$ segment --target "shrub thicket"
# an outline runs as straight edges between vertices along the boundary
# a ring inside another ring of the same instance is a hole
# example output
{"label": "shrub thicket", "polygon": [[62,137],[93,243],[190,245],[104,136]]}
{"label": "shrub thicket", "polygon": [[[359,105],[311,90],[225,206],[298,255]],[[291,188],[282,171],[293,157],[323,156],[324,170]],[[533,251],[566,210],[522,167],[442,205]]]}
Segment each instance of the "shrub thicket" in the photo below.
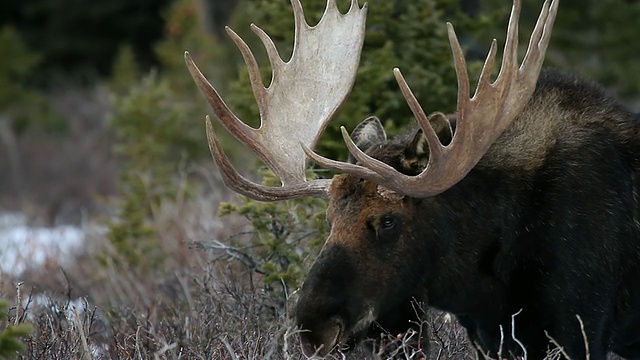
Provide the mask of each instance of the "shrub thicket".
{"label": "shrub thicket", "polygon": [[[130,266],[146,270],[162,265],[165,249],[159,248],[156,231],[151,220],[163,203],[173,202],[183,184],[181,179],[188,166],[206,154],[206,145],[203,126],[194,126],[195,119],[202,118],[200,109],[203,104],[195,100],[199,98],[183,65],[181,53],[185,47],[194,46],[205,49],[216,48],[213,37],[204,33],[199,26],[196,1],[183,0],[173,4],[166,13],[166,38],[156,45],[156,51],[163,67],[137,79],[139,72],[135,57],[128,46],[123,46],[114,66],[111,83],[114,101],[114,110],[110,123],[116,138],[114,150],[121,159],[119,190],[121,197],[117,219],[110,222],[108,237],[114,248]],[[211,49],[198,54],[198,58],[205,63],[211,62],[213,57]]]}

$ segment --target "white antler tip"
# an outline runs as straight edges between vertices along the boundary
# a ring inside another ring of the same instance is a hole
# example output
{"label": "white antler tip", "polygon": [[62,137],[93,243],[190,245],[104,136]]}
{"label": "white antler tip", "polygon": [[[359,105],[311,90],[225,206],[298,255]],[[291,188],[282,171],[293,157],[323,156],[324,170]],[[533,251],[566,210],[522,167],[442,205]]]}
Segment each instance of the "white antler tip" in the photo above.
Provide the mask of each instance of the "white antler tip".
{"label": "white antler tip", "polygon": [[404,82],[404,78],[402,73],[400,69],[396,67],[396,68],[393,69],[393,73],[395,78],[397,82]]}
{"label": "white antler tip", "polygon": [[457,43],[457,38],[453,24],[449,22],[446,23],[447,29],[447,33],[451,44],[452,39],[453,41],[454,39]]}

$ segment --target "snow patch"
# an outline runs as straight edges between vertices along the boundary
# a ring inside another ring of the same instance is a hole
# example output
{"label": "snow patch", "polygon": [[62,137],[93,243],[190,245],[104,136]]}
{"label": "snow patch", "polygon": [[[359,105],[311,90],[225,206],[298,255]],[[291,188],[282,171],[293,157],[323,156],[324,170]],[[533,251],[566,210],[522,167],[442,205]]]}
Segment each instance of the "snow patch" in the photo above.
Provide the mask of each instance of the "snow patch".
{"label": "snow patch", "polygon": [[73,258],[73,254],[83,246],[85,239],[85,235],[81,228],[67,225],[50,228],[27,226],[25,217],[18,213],[0,213],[0,273],[18,275],[29,269],[35,269],[43,266],[48,261],[55,261],[63,265],[71,265]]}

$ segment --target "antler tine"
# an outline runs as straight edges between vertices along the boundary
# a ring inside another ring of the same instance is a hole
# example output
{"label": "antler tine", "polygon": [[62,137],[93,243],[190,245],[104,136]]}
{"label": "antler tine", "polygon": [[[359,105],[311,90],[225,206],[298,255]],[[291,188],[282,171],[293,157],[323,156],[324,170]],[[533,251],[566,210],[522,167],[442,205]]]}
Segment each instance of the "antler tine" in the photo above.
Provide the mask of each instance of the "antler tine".
{"label": "antler tine", "polygon": [[[265,87],[263,83],[258,64],[252,52],[246,43],[232,29],[227,26],[225,29],[227,33],[234,42],[241,52],[244,61],[247,66],[248,73],[253,93],[260,106],[264,106],[264,102],[266,98]],[[256,26],[252,24],[251,28],[255,30]]]}
{"label": "antler tine", "polygon": [[430,162],[434,163],[433,160],[442,158],[444,147],[440,142],[435,131],[432,126],[430,120],[427,116],[409,87],[401,72],[398,68],[394,68],[394,74],[395,78],[400,88],[401,92],[406,100],[414,116],[418,122],[427,140],[430,153]]}
{"label": "antler tine", "polygon": [[492,73],[496,55],[497,53],[497,42],[495,38],[492,41],[489,52],[483,66],[476,89],[474,93],[474,99],[475,95],[484,90],[484,87],[491,86],[490,79]]}
{"label": "antler tine", "polygon": [[207,137],[209,141],[209,147],[213,158],[221,173],[223,181],[227,187],[240,194],[259,201],[274,201],[292,199],[307,196],[323,197],[326,196],[326,190],[330,184],[330,180],[319,180],[286,188],[282,187],[278,188],[257,184],[240,175],[231,164],[228,158],[224,153],[215,133],[214,128],[208,115],[206,118],[206,125]]}
{"label": "antler tine", "polygon": [[508,26],[503,55],[502,64],[497,78],[494,84],[499,84],[505,76],[504,84],[507,84],[511,76],[516,75],[518,64],[517,56],[518,42],[519,18],[521,10],[521,0],[514,0]]}
{"label": "antler tine", "polygon": [[[261,40],[266,51],[271,65],[272,71],[272,79],[278,76],[282,70],[282,67],[284,63],[278,52],[276,47],[272,40],[265,31],[253,24],[251,24],[251,29],[259,38]],[[261,79],[260,81],[261,85],[262,83]]]}
{"label": "antler tine", "polygon": [[[300,31],[306,26],[308,26],[305,19],[302,6],[300,0],[291,0],[292,7],[294,16],[294,23],[295,29],[294,29],[296,37],[297,37]],[[332,0],[327,0],[327,8],[329,4]]]}
{"label": "antler tine", "polygon": [[465,108],[465,104],[468,102],[469,92],[469,80],[466,63],[463,52],[456,35],[452,23],[447,23],[447,30],[449,41],[453,56],[454,66],[456,72],[458,89],[457,106],[459,110]]}
{"label": "antler tine", "polygon": [[372,158],[367,155],[355,145],[344,128],[345,127],[341,127],[343,138],[350,152],[357,160],[364,159],[372,162],[372,169],[362,166],[330,159],[316,153],[304,143],[299,143],[309,158],[321,166],[334,169],[343,172],[360,176],[375,182],[382,182],[385,178],[385,173],[390,173],[396,171],[388,165],[376,159]]}
{"label": "antler tine", "polygon": [[242,142],[248,145],[252,144],[254,129],[248,126],[238,119],[226,105],[218,93],[203,75],[191,57],[189,52],[185,51],[184,57],[188,68],[197,86],[198,86],[222,124]]}
{"label": "antler tine", "polygon": [[[533,67],[537,65],[538,69],[542,62],[539,58],[543,58],[551,37],[551,32],[557,13],[559,0],[553,0],[549,7],[549,0],[545,0],[541,14],[534,28],[529,44],[527,52],[525,54],[521,68]],[[534,62],[534,65],[529,64]]]}
{"label": "antler tine", "polygon": [[260,127],[255,129],[240,121],[230,110],[217,92],[196,66],[189,54],[185,52],[185,60],[192,76],[217,116],[226,129],[259,156],[281,181],[282,187],[268,187],[247,180],[236,171],[222,151],[212,126],[207,119],[207,134],[212,155],[221,170],[225,184],[239,193],[257,200],[269,201],[309,196],[326,196],[329,180],[308,181],[305,174],[306,158],[299,141],[312,148],[331,117],[347,96],[353,85],[364,39],[366,4],[361,8],[354,2],[346,14],[340,14],[334,0],[327,0],[327,7],[320,22],[312,28],[306,23],[300,0],[291,0],[295,21],[295,37],[292,57],[287,63],[283,61],[270,37],[260,28],[252,24],[251,28],[261,40],[267,52],[272,68],[272,81],[267,88],[263,84],[257,62],[249,47],[235,32],[227,28],[227,32],[240,50],[247,66],[252,89],[260,112]]}
{"label": "antler tine", "polygon": [[[462,179],[479,161],[493,143],[521,112],[533,94],[549,40],[559,1],[553,0],[550,7],[547,0],[544,4],[536,26],[532,34],[528,49],[522,64],[518,68],[517,53],[518,21],[521,5],[519,0],[514,0],[511,14],[500,72],[496,80],[491,84],[490,79],[496,53],[496,40],[493,40],[482,71],[473,97],[469,98],[469,83],[464,56],[453,27],[448,23],[448,32],[458,83],[457,127],[452,140],[447,146],[443,146],[434,135],[423,112],[399,71],[396,72],[396,79],[407,102],[423,130],[429,144],[430,158],[427,166],[418,176],[408,176],[367,155],[356,147],[350,139],[345,138],[349,151],[362,165],[345,164],[324,158],[304,148],[308,155],[319,164],[368,179],[396,192],[414,197],[427,197],[436,195],[448,189]],[[430,116],[443,116],[436,113]]]}

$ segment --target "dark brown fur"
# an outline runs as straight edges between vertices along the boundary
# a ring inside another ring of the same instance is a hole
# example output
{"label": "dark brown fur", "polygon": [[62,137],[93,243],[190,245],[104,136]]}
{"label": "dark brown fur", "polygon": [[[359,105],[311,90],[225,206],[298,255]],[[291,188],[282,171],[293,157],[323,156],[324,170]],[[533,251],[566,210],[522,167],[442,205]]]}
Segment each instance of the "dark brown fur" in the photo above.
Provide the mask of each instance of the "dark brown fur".
{"label": "dark brown fur", "polygon": [[[611,351],[630,358],[640,358],[640,250],[638,161],[640,157],[640,119],[594,84],[553,71],[543,71],[533,98],[511,127],[506,130],[474,169],[462,181],[438,196],[422,199],[387,195],[376,184],[348,175],[340,175],[333,179],[327,216],[333,230],[302,288],[295,312],[297,324],[310,331],[301,334],[306,350],[322,345],[374,336],[381,331],[404,332],[416,317],[410,302],[419,300],[456,315],[474,340],[495,357],[500,343],[500,325],[506,334],[503,354],[520,354],[520,348],[509,339],[511,315],[522,310],[516,319],[516,335],[526,346],[530,360],[544,357],[549,343],[545,330],[575,359],[585,359],[584,341],[576,315],[581,317],[588,340],[591,360],[603,359]],[[367,139],[366,152],[406,174],[418,174],[429,159],[415,130],[390,141],[378,134],[378,142]],[[446,144],[447,127],[439,134]]]}

